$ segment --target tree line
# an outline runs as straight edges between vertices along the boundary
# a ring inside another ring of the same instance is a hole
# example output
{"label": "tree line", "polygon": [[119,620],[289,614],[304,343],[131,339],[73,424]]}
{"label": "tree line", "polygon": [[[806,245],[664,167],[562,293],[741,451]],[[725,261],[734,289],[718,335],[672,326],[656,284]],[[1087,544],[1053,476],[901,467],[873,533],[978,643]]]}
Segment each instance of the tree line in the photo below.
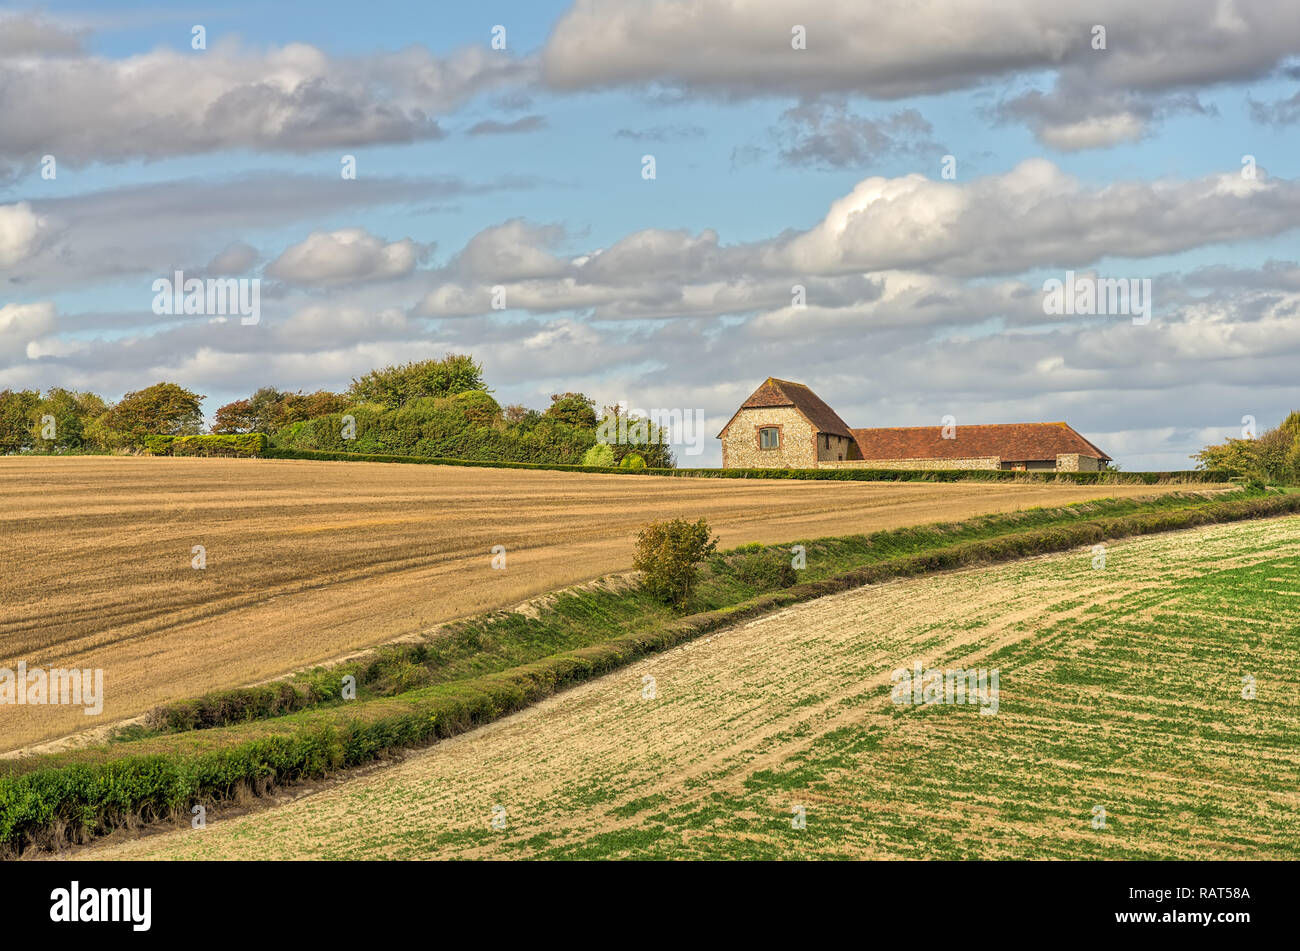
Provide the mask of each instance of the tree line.
{"label": "tree line", "polygon": [[1200,468],[1226,471],[1240,477],[1267,483],[1300,483],[1300,412],[1293,411],[1276,427],[1255,438],[1231,438],[1222,444],[1208,446],[1192,458],[1198,460]]}
{"label": "tree line", "polygon": [[[215,434],[265,433],[275,445],[291,448],[421,455],[496,461],[674,466],[673,454],[655,427],[647,427],[648,436],[641,444],[597,446],[597,427],[620,409],[608,406],[598,415],[595,400],[579,392],[556,393],[543,411],[520,405],[499,406],[485,382],[481,364],[466,354],[449,354],[443,358],[379,367],[353,380],[346,391],[288,392],[269,385],[216,409],[210,431]],[[55,388],[46,392],[6,389],[0,392],[0,453],[132,452],[142,450],[146,435],[192,436],[203,432],[202,396],[173,382],[159,382],[110,404],[95,394]]]}

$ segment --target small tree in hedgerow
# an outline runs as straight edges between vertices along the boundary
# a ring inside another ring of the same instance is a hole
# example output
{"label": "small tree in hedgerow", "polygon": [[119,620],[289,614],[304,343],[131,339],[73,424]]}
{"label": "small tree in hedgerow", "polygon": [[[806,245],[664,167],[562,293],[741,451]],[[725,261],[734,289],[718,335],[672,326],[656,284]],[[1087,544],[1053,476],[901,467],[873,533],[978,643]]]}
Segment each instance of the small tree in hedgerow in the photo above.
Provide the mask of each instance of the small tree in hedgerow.
{"label": "small tree in hedgerow", "polygon": [[596,443],[585,452],[581,465],[597,467],[614,467],[614,453],[611,446],[601,443]]}
{"label": "small tree in hedgerow", "polygon": [[715,551],[718,539],[710,536],[710,530],[705,518],[693,523],[682,519],[652,523],[644,527],[638,535],[634,568],[643,573],[643,587],[659,600],[679,608],[684,607],[693,592],[697,580],[698,564]]}

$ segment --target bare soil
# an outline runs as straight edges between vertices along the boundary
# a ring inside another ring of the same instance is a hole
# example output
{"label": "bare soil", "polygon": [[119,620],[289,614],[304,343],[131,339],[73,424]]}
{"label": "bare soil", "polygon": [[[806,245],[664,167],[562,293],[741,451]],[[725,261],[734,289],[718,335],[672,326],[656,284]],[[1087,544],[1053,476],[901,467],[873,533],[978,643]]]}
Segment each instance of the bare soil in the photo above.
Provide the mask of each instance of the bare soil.
{"label": "bare soil", "polygon": [[[848,534],[1105,497],[1149,495],[1181,487],[818,482],[650,478],[504,469],[307,461],[108,457],[0,458],[0,666],[102,668],[106,697],[103,714],[91,721],[80,708],[54,705],[4,707],[0,712],[0,753],[138,716],[158,703],[275,677],[287,671],[428,629],[443,621],[511,604],[631,567],[633,534],[646,520],[707,517],[724,547]],[[506,547],[506,570],[491,568],[491,549]],[[206,569],[192,568],[194,546],[204,546]]]}

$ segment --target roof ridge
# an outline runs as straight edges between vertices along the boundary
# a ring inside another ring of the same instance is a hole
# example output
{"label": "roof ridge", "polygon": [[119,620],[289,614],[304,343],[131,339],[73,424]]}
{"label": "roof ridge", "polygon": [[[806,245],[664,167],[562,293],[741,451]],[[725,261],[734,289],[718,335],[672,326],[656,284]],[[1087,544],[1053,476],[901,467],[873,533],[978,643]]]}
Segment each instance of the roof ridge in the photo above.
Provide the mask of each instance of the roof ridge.
{"label": "roof ridge", "polygon": [[[1006,426],[1049,426],[1060,425],[1072,429],[1069,424],[1062,421],[1055,421],[1051,422],[1027,422],[963,424],[953,424],[960,428],[986,428]],[[850,427],[854,429],[891,430],[922,429],[937,429],[944,428],[944,424],[925,424],[927,425],[880,427]]]}

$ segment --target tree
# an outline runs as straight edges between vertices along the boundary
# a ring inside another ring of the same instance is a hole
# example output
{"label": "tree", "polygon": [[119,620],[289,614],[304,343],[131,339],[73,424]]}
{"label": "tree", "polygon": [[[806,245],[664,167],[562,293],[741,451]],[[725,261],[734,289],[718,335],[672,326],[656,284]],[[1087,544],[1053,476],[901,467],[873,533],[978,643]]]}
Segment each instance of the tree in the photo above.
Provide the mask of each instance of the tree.
{"label": "tree", "polygon": [[375,369],[358,379],[353,379],[348,395],[353,402],[382,404],[391,408],[399,408],[411,400],[426,397],[446,397],[470,390],[488,391],[482,376],[482,366],[469,355],[448,354],[441,360],[428,360]]}
{"label": "tree", "polygon": [[1275,482],[1292,482],[1300,480],[1300,412],[1291,412],[1279,426],[1266,432],[1257,439],[1229,439],[1223,444],[1209,446],[1191,458],[1198,460],[1198,468],[1225,471],[1239,477]]}
{"label": "tree", "polygon": [[290,424],[329,415],[346,409],[352,402],[345,396],[322,390],[311,394],[282,392],[273,387],[261,387],[247,400],[237,400],[218,409],[214,417],[212,432],[216,434],[233,434],[254,432],[271,434]]}
{"label": "tree", "polygon": [[144,435],[194,435],[200,432],[202,425],[201,401],[205,398],[174,383],[161,382],[142,390],[125,394],[123,399],[101,416],[99,422],[111,442],[121,445],[141,445]]}
{"label": "tree", "polygon": [[459,393],[449,398],[449,402],[460,410],[475,424],[487,426],[497,422],[502,418],[502,410],[496,400],[486,392],[477,390],[472,390]]}
{"label": "tree", "polygon": [[670,433],[651,419],[624,412],[619,405],[605,406],[604,414],[596,427],[596,441],[609,444],[613,448],[615,462],[621,465],[630,456],[639,456],[646,466],[657,468],[674,468],[677,464],[668,440]]}
{"label": "tree", "polygon": [[285,424],[286,402],[292,398],[290,393],[279,391],[276,387],[264,386],[255,391],[249,400],[249,416],[250,432],[272,433]]}
{"label": "tree", "polygon": [[506,407],[504,414],[506,421],[509,425],[526,432],[535,429],[540,421],[544,419],[543,414],[538,410],[518,405]]}
{"label": "tree", "polygon": [[12,390],[7,388],[0,392],[0,452],[7,453],[18,452],[31,446],[32,442],[31,421],[33,412],[40,403],[40,391]]}
{"label": "tree", "polygon": [[567,392],[562,394],[556,394],[551,396],[552,404],[545,412],[543,416],[574,426],[592,429],[597,425],[597,417],[594,409],[595,401],[581,393]]}
{"label": "tree", "polygon": [[342,412],[352,404],[352,400],[346,395],[324,390],[319,390],[309,394],[300,392],[285,395],[281,404],[282,410],[272,429],[263,430],[269,433],[289,424]]}
{"label": "tree", "polygon": [[699,563],[716,549],[718,539],[710,536],[710,530],[705,518],[692,523],[682,519],[647,524],[638,535],[633,567],[643,574],[643,587],[656,598],[680,608],[685,606],[695,588]]}
{"label": "tree", "polygon": [[211,430],[213,434],[229,435],[250,433],[254,431],[255,421],[252,413],[250,400],[245,399],[234,401],[219,407],[215,414]]}
{"label": "tree", "polygon": [[74,449],[82,447],[87,441],[87,431],[91,423],[106,410],[106,405],[100,397],[90,392],[77,392],[55,387],[31,410],[31,425],[32,447],[48,450],[55,449]]}
{"label": "tree", "polygon": [[582,466],[614,467],[615,463],[613,450],[608,444],[598,443],[587,450],[582,459]]}

